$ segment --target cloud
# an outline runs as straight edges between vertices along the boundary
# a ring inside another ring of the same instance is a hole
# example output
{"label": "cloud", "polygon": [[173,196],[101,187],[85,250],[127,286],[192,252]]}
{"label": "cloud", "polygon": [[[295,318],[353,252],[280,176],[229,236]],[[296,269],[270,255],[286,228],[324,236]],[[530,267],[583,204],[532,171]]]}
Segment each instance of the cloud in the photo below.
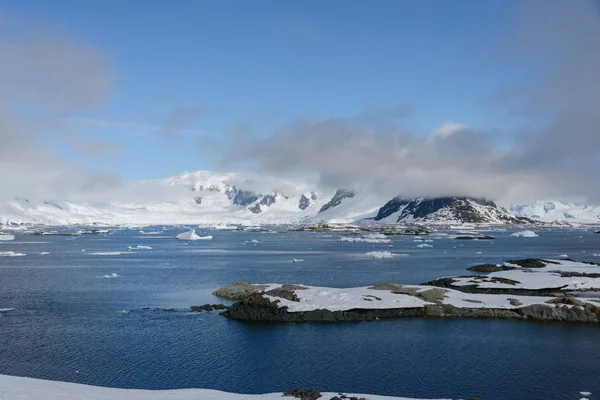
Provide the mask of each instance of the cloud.
{"label": "cloud", "polygon": [[6,200],[16,196],[49,199],[56,197],[68,198],[71,193],[88,190],[105,185],[108,180],[114,183],[114,178],[101,173],[92,173],[80,165],[72,165],[53,150],[53,144],[61,133],[53,129],[53,123],[58,117],[95,109],[102,105],[114,80],[114,74],[109,56],[94,46],[78,43],[67,38],[37,29],[33,34],[26,30],[27,22],[11,16],[2,24],[0,32],[0,88],[0,188],[0,200]]}
{"label": "cloud", "polygon": [[197,106],[193,106],[189,107],[179,107],[172,110],[165,116],[160,127],[160,131],[164,133],[181,133],[188,130],[193,124],[197,122],[199,118],[206,114],[207,110],[203,107]]}
{"label": "cloud", "polygon": [[466,125],[452,121],[446,121],[440,126],[432,131],[431,130],[430,136],[435,137],[445,137],[453,134],[461,130],[469,129]]}
{"label": "cloud", "polygon": [[328,119],[298,123],[281,128],[261,137],[245,136],[224,154],[224,159],[253,166],[267,173],[318,173],[325,184],[341,187],[365,187],[390,195],[401,193],[410,196],[468,195],[495,199],[505,203],[548,198],[581,199],[600,205],[600,186],[596,183],[600,164],[600,20],[599,8],[593,2],[584,0],[565,1],[545,0],[518,3],[519,10],[513,36],[509,38],[511,62],[521,63],[545,61],[537,75],[502,92],[501,113],[507,104],[527,123],[511,132],[485,131],[471,129],[465,124],[449,121],[425,135],[409,131],[394,123],[381,124],[376,112],[370,124],[358,123],[351,119]]}
{"label": "cloud", "polygon": [[103,139],[101,140],[85,140],[79,141],[74,144],[74,148],[78,153],[89,156],[96,157],[100,157],[124,152],[125,147],[123,143],[113,139]]}

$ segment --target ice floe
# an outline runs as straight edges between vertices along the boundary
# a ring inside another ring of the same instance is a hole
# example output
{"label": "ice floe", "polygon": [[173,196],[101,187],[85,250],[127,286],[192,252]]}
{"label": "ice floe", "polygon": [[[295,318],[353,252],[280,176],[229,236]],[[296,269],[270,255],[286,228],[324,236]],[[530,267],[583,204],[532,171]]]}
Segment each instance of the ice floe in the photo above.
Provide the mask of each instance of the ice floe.
{"label": "ice floe", "polygon": [[415,247],[419,248],[433,248],[434,246],[429,244],[423,243],[424,244],[420,244]]}
{"label": "ice floe", "polygon": [[4,252],[0,252],[0,256],[5,257],[10,257],[25,256],[26,254],[18,252],[10,251],[6,251]]}
{"label": "ice floe", "polygon": [[381,259],[386,259],[393,258],[393,254],[391,252],[387,251],[373,251],[371,252],[367,252],[366,255],[368,257],[376,258]]}
{"label": "ice floe", "polygon": [[10,241],[14,240],[15,236],[11,234],[0,234],[0,241]]}
{"label": "ice floe", "polygon": [[362,237],[358,236],[342,236],[338,241],[345,242],[351,242],[374,243],[391,243],[391,239],[388,239],[386,235],[377,233],[370,233],[372,234],[363,235]]}
{"label": "ice floe", "polygon": [[136,246],[128,246],[127,250],[152,250],[152,248],[151,246],[143,245],[138,245]]}
{"label": "ice floe", "polygon": [[512,237],[522,237],[527,238],[538,237],[539,235],[533,231],[529,230],[526,230],[517,232],[511,234]]}
{"label": "ice floe", "polygon": [[104,275],[104,278],[109,279],[117,278],[120,276],[115,273],[110,273],[112,274],[108,274]]}

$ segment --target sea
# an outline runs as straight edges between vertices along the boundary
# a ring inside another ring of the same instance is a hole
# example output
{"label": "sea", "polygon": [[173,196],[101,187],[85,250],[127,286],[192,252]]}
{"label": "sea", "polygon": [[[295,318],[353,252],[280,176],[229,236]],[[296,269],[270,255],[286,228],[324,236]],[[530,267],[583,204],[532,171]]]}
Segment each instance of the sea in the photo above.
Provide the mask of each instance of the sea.
{"label": "sea", "polygon": [[[212,295],[212,291],[233,282],[288,283],[334,287],[355,287],[387,282],[417,284],[440,277],[466,274],[465,268],[479,263],[498,263],[517,258],[557,258],[566,255],[574,259],[600,262],[600,236],[591,229],[536,229],[538,238],[511,237],[514,230],[494,229],[484,232],[497,238],[489,241],[461,241],[453,239],[454,231],[440,229],[425,237],[393,236],[390,243],[339,242],[344,233],[287,232],[241,232],[197,228],[198,235],[212,235],[214,239],[188,242],[174,239],[187,227],[156,226],[140,229],[108,228],[109,234],[65,236],[33,235],[17,230],[14,241],[0,241],[0,254],[11,251],[23,256],[0,256],[0,309],[14,309],[0,312],[0,374],[30,377],[111,387],[149,389],[206,388],[239,393],[281,392],[297,388],[420,398],[479,398],[487,400],[579,399],[581,390],[594,393],[589,399],[600,398],[600,325],[530,322],[514,320],[412,318],[355,323],[314,323],[292,324],[249,323],[226,319],[217,312],[190,313],[189,306],[227,302]],[[388,251],[395,255],[390,260],[367,257],[366,252]],[[43,228],[47,231],[71,232],[77,229]]]}

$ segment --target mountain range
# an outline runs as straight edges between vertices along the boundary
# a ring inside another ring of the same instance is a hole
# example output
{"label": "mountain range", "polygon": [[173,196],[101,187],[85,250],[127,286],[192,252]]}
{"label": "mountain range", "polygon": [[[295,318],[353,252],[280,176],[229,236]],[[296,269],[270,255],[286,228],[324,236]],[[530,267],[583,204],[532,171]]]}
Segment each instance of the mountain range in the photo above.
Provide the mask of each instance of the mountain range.
{"label": "mountain range", "polygon": [[99,223],[109,225],[196,224],[239,224],[248,225],[273,224],[350,223],[360,221],[372,224],[411,224],[415,223],[434,224],[484,223],[493,224],[525,224],[538,221],[600,224],[600,209],[555,201],[512,206],[506,209],[489,200],[464,197],[410,198],[397,196],[388,201],[373,193],[345,189],[331,190],[314,185],[278,180],[266,180],[262,177],[248,174],[196,171],[158,180],[138,181],[121,185],[112,192],[64,199],[31,199],[16,197],[8,202],[0,203],[0,224],[21,223],[55,225],[86,224]]}

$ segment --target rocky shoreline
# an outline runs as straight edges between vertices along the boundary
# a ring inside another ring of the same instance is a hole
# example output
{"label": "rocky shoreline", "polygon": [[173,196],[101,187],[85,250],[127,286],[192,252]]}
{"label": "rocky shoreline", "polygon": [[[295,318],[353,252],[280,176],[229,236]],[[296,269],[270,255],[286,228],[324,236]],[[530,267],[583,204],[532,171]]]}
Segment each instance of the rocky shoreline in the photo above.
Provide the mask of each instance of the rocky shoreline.
{"label": "rocky shoreline", "polygon": [[[598,291],[600,280],[596,273],[578,272],[585,268],[592,270],[600,269],[597,264],[532,259],[522,260],[512,260],[498,266],[486,264],[469,268],[475,271],[491,271],[490,275],[478,275],[442,278],[419,285],[406,285],[390,283],[370,287],[344,289],[311,287],[295,285],[262,285],[238,282],[215,291],[214,295],[236,301],[221,313],[224,317],[244,321],[275,322],[350,322],[371,321],[382,319],[419,317],[450,318],[505,318],[534,321],[548,321],[600,323],[600,298],[578,297],[583,291]],[[529,275],[547,280],[549,275],[559,282],[553,286],[539,288],[534,284],[527,285],[515,280],[493,276],[506,271]],[[573,290],[573,284],[579,284],[581,276],[592,281],[592,287],[585,289]]]}

